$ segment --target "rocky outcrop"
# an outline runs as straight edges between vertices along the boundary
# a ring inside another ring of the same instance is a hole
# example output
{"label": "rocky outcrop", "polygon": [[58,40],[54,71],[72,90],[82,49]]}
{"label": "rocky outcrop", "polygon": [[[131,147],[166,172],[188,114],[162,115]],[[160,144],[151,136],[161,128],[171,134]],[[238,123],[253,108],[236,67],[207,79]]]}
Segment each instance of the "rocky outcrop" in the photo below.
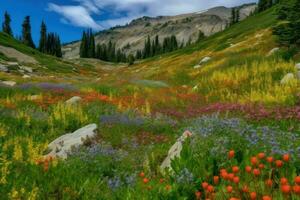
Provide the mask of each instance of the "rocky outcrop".
{"label": "rocky outcrop", "polygon": [[168,152],[168,155],[163,162],[160,167],[161,170],[163,171],[167,169],[171,169],[171,163],[174,158],[179,157],[183,147],[183,143],[184,143],[186,139],[192,136],[192,133],[188,131],[185,131],[182,136],[178,139],[177,139],[176,143],[172,146]]}
{"label": "rocky outcrop", "polygon": [[89,138],[94,138],[96,135],[97,125],[95,124],[90,124],[72,133],[69,133],[62,136],[56,139],[48,145],[48,148],[51,152],[47,155],[44,157],[55,157],[65,159],[68,157],[68,153],[70,153],[73,147],[78,147],[83,145],[85,140]]}
{"label": "rocky outcrop", "polygon": [[0,83],[7,86],[12,87],[16,85],[16,82],[12,81],[0,81]]}

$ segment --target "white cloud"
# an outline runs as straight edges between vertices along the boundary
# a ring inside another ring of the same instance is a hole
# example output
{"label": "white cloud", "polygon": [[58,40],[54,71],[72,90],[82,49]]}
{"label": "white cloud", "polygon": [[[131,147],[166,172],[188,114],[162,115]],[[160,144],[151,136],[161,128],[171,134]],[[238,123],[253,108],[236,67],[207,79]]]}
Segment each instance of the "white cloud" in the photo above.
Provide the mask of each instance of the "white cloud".
{"label": "white cloud", "polygon": [[91,28],[95,30],[99,30],[103,29],[103,27],[94,21],[94,20],[91,16],[91,12],[85,7],[78,5],[80,6],[61,6],[51,3],[48,4],[48,9],[49,11],[53,11],[58,13],[63,16],[62,17],[61,21],[65,23],[71,24],[75,26],[83,27],[87,28]]}
{"label": "white cloud", "polygon": [[[229,7],[255,1],[255,0],[181,0],[72,0],[79,4],[75,6],[67,5],[62,6],[51,3],[48,6],[49,10],[56,12],[62,15],[64,21],[79,27],[89,27],[98,30],[117,25],[123,25],[129,22],[133,19],[143,16],[173,15],[200,11],[211,7],[220,6],[225,6]],[[93,16],[101,14],[101,11],[110,12],[111,18],[106,20],[102,20],[94,21]]]}

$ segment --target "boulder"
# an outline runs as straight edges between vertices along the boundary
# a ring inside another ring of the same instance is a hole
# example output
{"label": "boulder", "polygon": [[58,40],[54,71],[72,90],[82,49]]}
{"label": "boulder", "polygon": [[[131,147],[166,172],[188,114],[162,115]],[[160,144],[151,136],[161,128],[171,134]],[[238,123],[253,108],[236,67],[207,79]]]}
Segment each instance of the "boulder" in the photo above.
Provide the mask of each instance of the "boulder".
{"label": "boulder", "polygon": [[278,47],[277,47],[273,48],[273,49],[269,51],[268,56],[270,56],[279,51],[281,49]]}
{"label": "boulder", "polygon": [[23,66],[19,66],[20,69],[25,71],[29,73],[32,73],[33,71],[34,70],[30,67]]}
{"label": "boulder", "polygon": [[203,64],[211,60],[211,57],[205,57],[200,61],[199,65]]}
{"label": "boulder", "polygon": [[201,68],[201,65],[195,65],[194,68],[195,69]]}
{"label": "boulder", "polygon": [[8,86],[12,87],[16,85],[16,82],[12,81],[2,81],[1,83],[7,86]]}
{"label": "boulder", "polygon": [[82,99],[82,98],[78,96],[75,96],[66,101],[67,102],[65,103],[70,105],[79,103]]}
{"label": "boulder", "polygon": [[4,65],[0,64],[0,71],[3,72],[9,72],[8,68]]}
{"label": "boulder", "polygon": [[300,63],[299,63],[295,65],[296,68],[299,72],[300,70]]}
{"label": "boulder", "polygon": [[30,76],[25,74],[26,75],[24,75],[21,77],[25,79],[32,78]]}
{"label": "boulder", "polygon": [[280,83],[283,85],[289,84],[290,82],[295,80],[296,79],[294,74],[293,73],[289,73],[285,75],[282,79]]}
{"label": "boulder", "polygon": [[183,144],[187,138],[191,137],[192,135],[192,133],[188,131],[185,131],[182,136],[178,139],[177,140],[173,146],[169,149],[167,157],[164,160],[160,167],[160,168],[163,172],[165,169],[171,169],[171,163],[174,158],[179,157],[182,150]]}
{"label": "boulder", "polygon": [[48,148],[51,152],[47,155],[44,157],[50,157],[48,156],[55,157],[65,159],[68,157],[68,153],[71,152],[72,148],[75,147],[79,147],[83,145],[85,140],[88,138],[93,138],[95,137],[97,133],[96,134],[97,125],[95,124],[91,124],[82,128],[75,131],[76,132],[66,134],[58,138],[51,142],[48,146]]}

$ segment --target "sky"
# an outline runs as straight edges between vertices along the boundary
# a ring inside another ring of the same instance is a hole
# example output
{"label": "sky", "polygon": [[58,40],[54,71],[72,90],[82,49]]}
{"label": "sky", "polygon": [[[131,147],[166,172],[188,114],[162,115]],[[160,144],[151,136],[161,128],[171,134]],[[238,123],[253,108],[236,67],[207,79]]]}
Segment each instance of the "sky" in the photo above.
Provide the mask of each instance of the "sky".
{"label": "sky", "polygon": [[37,45],[39,38],[40,25],[43,19],[47,26],[48,32],[55,32],[59,34],[62,42],[65,43],[80,39],[82,34],[82,31],[88,28],[92,28],[95,31],[101,31],[117,25],[124,25],[134,19],[144,16],[157,16],[174,15],[200,11],[217,6],[222,6],[231,7],[251,2],[255,2],[255,0],[1,0],[0,5],[0,22],[2,25],[4,12],[7,11],[11,16],[12,21],[11,24],[14,35],[21,35],[21,26],[24,18],[27,14],[31,17],[32,35],[34,41]]}

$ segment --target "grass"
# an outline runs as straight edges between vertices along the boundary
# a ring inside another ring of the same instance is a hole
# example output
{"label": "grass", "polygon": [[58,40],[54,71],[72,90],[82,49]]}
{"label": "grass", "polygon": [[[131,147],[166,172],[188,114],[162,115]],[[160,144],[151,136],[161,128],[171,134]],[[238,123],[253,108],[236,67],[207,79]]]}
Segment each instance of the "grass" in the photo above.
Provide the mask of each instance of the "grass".
{"label": "grass", "polygon": [[[251,194],[255,191],[258,200],[267,195],[276,200],[300,199],[296,189],[299,184],[293,180],[300,174],[299,139],[299,80],[294,80],[285,85],[280,84],[281,77],[290,72],[295,73],[294,62],[283,59],[283,53],[267,56],[268,52],[277,45],[271,35],[270,27],[276,23],[273,9],[251,17],[221,32],[209,37],[199,44],[159,57],[148,59],[130,67],[115,65],[84,59],[65,61],[42,54],[23,45],[0,32],[0,44],[12,47],[25,54],[34,57],[42,65],[48,67],[45,74],[40,74],[28,81],[21,79],[19,74],[11,73],[0,73],[1,80],[17,80],[17,87],[0,87],[0,193],[3,199],[170,199],[249,199]],[[48,152],[47,145],[56,138],[64,134],[72,132],[90,123],[96,123],[98,128],[96,137],[86,141],[84,146],[72,149],[67,160],[42,156]],[[191,131],[193,135],[184,142],[181,157],[172,161],[173,172],[161,171],[160,165],[167,155],[169,149],[185,130]],[[76,105],[68,105],[63,102],[74,96],[79,96],[83,99]],[[193,68],[202,58],[210,55],[211,60],[198,69]],[[278,167],[275,162],[270,163],[265,159],[268,155],[283,162],[283,167]],[[244,170],[246,166],[251,166],[251,174]],[[260,174],[255,176],[253,169],[259,169]],[[260,164],[251,162],[254,156]],[[235,155],[227,157],[232,149]],[[269,178],[273,184],[264,184]],[[288,182],[282,183],[281,178],[286,178]],[[240,170],[233,173],[233,167]],[[261,157],[259,153],[264,153],[265,157]]]}

